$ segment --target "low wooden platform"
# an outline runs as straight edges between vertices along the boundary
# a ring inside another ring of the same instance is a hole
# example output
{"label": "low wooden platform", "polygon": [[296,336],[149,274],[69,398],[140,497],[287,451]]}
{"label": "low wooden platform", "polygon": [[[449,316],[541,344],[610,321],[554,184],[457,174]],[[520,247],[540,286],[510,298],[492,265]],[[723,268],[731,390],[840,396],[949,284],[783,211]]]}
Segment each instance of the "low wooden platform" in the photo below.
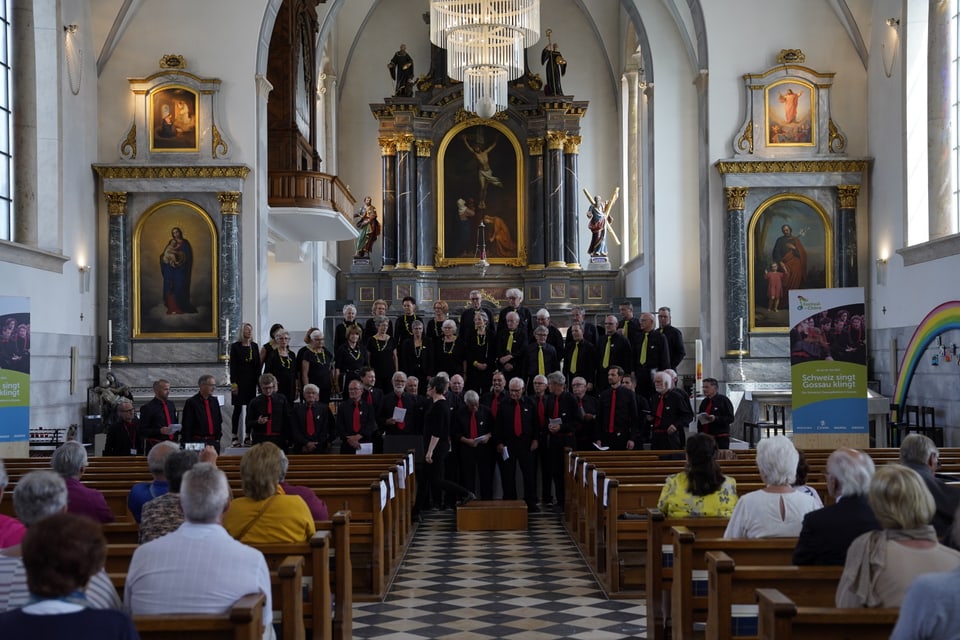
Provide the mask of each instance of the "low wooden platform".
{"label": "low wooden platform", "polygon": [[487,501],[477,500],[457,508],[457,531],[491,531],[514,530],[526,530],[528,510],[525,502],[521,500],[491,500]]}

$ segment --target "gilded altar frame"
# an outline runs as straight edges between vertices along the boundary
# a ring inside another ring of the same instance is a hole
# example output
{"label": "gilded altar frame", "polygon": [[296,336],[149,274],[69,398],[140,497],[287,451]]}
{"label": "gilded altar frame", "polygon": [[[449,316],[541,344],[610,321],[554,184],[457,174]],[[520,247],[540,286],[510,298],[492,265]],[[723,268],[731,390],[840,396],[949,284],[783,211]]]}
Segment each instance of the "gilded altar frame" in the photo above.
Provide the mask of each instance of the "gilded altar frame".
{"label": "gilded altar frame", "polygon": [[781,298],[778,313],[771,312],[767,294],[768,290],[764,275],[773,260],[772,255],[780,235],[784,236],[783,227],[788,225],[806,255],[803,279],[794,289],[829,288],[833,286],[833,237],[831,221],[823,206],[815,200],[799,193],[788,192],[773,196],[760,203],[751,218],[748,231],[748,291],[749,329],[767,332],[789,332],[789,313],[786,290]]}
{"label": "gilded altar frame", "polygon": [[[488,263],[522,267],[527,265],[524,166],[525,157],[517,137],[509,128],[498,121],[473,118],[457,124],[446,133],[438,148],[437,173],[437,249],[434,263],[436,267],[476,264],[479,222],[484,221]],[[485,156],[488,170],[483,169],[481,155]]]}
{"label": "gilded altar frame", "polygon": [[[144,212],[137,222],[133,239],[133,338],[214,338],[218,336],[218,234],[211,216],[198,204],[182,199],[170,199],[159,202]],[[190,309],[175,299],[169,300],[163,263],[175,228],[179,228],[189,247],[190,260],[187,287]]]}

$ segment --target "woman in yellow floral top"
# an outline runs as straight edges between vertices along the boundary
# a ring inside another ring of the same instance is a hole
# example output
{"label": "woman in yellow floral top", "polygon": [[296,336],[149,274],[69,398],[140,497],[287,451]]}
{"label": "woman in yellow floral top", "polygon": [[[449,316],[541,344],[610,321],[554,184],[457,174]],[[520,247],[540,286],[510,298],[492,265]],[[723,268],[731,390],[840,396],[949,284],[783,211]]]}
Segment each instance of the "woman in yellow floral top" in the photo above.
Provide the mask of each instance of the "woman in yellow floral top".
{"label": "woman in yellow floral top", "polygon": [[668,476],[659,498],[658,508],[667,517],[730,517],[737,502],[736,480],[723,475],[716,460],[717,446],[714,438],[708,434],[699,433],[686,439],[686,468],[683,472]]}

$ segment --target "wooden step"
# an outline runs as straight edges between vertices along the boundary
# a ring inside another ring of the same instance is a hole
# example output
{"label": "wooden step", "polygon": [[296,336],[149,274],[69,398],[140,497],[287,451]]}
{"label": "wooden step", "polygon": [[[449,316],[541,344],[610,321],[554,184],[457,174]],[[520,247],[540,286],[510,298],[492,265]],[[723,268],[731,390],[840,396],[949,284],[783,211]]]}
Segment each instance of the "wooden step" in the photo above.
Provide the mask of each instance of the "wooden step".
{"label": "wooden step", "polygon": [[521,500],[476,500],[457,508],[457,531],[491,531],[514,530],[527,530],[527,504]]}

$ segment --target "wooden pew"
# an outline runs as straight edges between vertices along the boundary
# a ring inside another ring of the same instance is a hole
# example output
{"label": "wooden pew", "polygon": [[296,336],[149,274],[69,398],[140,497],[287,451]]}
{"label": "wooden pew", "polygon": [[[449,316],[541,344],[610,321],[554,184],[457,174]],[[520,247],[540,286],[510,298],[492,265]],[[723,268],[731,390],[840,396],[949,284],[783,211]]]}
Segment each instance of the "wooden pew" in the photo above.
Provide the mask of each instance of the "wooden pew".
{"label": "wooden pew", "polygon": [[[645,584],[648,637],[661,640],[665,637],[665,627],[670,611],[666,607],[669,603],[674,575],[674,550],[671,532],[672,527],[680,527],[697,532],[705,538],[718,538],[722,536],[730,519],[709,517],[697,518],[666,518],[658,508],[647,509],[648,522],[645,565]],[[624,554],[621,554],[621,563],[625,561]]]}
{"label": "wooden pew", "polygon": [[[311,640],[332,640],[331,598],[329,568],[330,548],[330,531],[319,531],[306,543],[257,544],[252,546],[262,552],[269,568],[274,586],[274,607],[282,612],[283,640],[303,640],[305,627],[312,628]],[[295,558],[299,580],[291,579],[290,558]],[[305,605],[303,588],[305,575],[311,578]],[[296,586],[300,589],[291,592]]]}
{"label": "wooden pew", "polygon": [[[706,633],[707,640],[731,640],[734,636],[732,612],[734,605],[752,605],[755,601],[755,590],[763,588],[776,588],[802,606],[833,607],[835,600],[835,593],[843,568],[838,566],[815,566],[767,565],[737,566],[733,559],[724,552],[710,551],[706,554],[708,569],[708,613]],[[742,632],[735,635],[754,635]],[[756,620],[752,620],[752,626],[756,628]]]}
{"label": "wooden pew", "polygon": [[707,617],[708,598],[705,585],[698,580],[695,591],[694,575],[706,575],[708,568],[706,558],[706,551],[722,551],[741,565],[788,565],[792,563],[792,556],[796,543],[796,538],[738,539],[727,539],[700,535],[686,526],[672,527],[673,558],[671,594],[672,640],[692,640],[695,636],[694,625],[698,623],[705,624]]}
{"label": "wooden pew", "polygon": [[847,640],[853,638],[860,640],[884,640],[888,639],[899,616],[899,608],[846,608],[799,606],[791,599],[778,590],[761,588],[755,591],[759,605],[759,640]]}
{"label": "wooden pew", "polygon": [[247,595],[235,602],[229,611],[223,614],[173,614],[133,616],[133,621],[142,640],[169,640],[173,637],[177,640],[262,640],[263,635],[265,595],[260,593]]}

